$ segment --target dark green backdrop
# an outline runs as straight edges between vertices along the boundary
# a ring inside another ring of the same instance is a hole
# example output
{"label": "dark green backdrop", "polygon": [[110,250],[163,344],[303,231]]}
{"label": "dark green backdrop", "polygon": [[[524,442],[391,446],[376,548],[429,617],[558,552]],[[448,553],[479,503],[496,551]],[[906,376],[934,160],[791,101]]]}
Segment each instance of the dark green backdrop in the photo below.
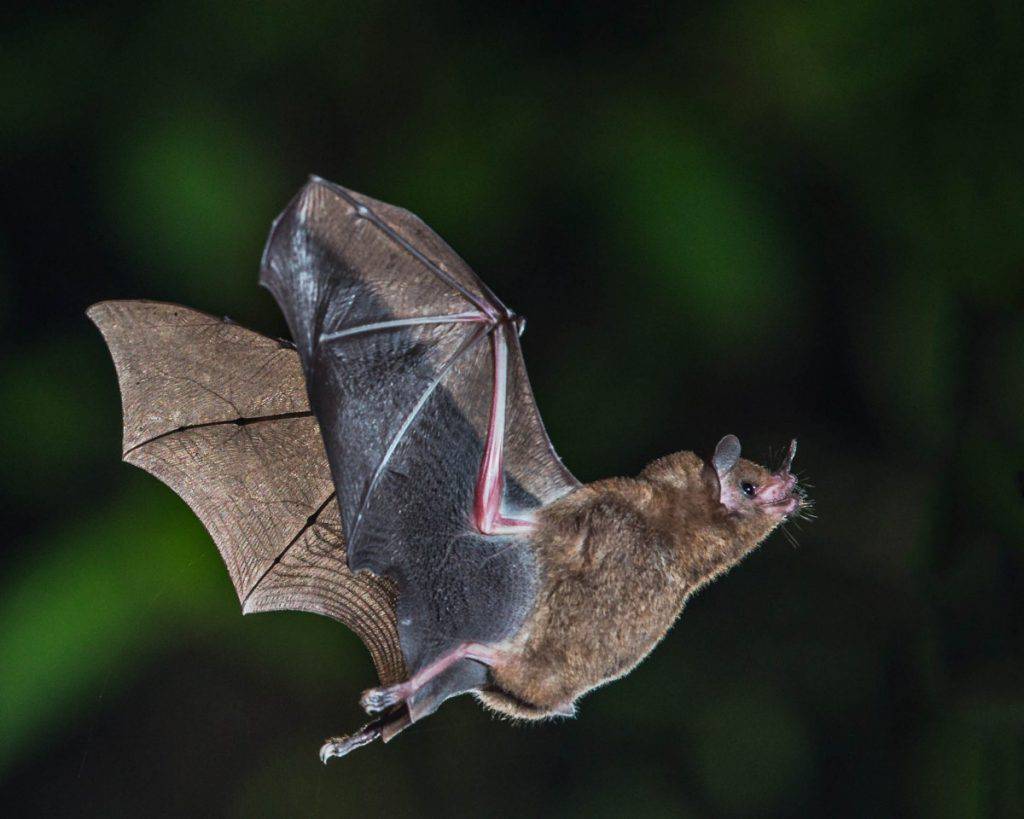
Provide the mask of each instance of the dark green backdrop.
{"label": "dark green backdrop", "polygon": [[[0,784],[3,803],[35,815],[367,816],[454,813],[603,816],[980,816],[1024,813],[1024,684],[1022,616],[1024,426],[1024,20],[1018,3],[884,2],[621,4],[614,13],[572,4],[235,3],[220,1],[9,8],[0,27],[0,325],[0,490],[5,518],[0,584]],[[365,652],[339,624],[300,613],[243,617],[213,545],[185,506],[153,478],[119,462],[120,413],[113,366],[83,311],[95,299],[137,297],[179,301],[275,334],[285,330],[269,295],[256,287],[259,253],[270,222],[311,171],[419,213],[457,248],[506,302],[531,320],[523,342],[538,401],[559,453],[582,480],[633,472],[672,449],[708,450],[723,433],[738,433],[750,455],[765,459],[795,435],[820,517],[787,541],[782,534],[694,600],[662,646],[633,675],[584,699],[575,722],[515,727],[458,700],[389,746],[374,746],[324,768],[315,755],[322,738],[357,723],[356,694],[374,680]]]}

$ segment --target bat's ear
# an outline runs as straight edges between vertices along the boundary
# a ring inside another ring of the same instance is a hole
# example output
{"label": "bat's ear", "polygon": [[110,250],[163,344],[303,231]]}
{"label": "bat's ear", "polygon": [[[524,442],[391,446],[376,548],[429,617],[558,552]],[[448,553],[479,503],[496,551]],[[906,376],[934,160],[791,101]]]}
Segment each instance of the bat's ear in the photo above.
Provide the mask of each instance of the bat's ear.
{"label": "bat's ear", "polygon": [[740,457],[741,447],[739,440],[736,436],[731,434],[725,436],[718,442],[713,455],[705,470],[706,475],[713,485],[717,496],[720,496],[722,482],[727,474],[734,468]]}
{"label": "bat's ear", "polygon": [[734,468],[741,455],[741,445],[736,435],[726,435],[717,444],[711,463],[720,481],[730,471]]}

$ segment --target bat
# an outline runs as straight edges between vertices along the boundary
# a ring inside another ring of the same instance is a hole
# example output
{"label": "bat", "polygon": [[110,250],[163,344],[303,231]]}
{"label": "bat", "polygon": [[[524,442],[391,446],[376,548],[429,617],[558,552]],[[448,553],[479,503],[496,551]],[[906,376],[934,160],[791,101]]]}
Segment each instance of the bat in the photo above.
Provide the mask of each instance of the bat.
{"label": "bat", "polygon": [[179,305],[142,301],[106,301],[87,311],[111,350],[123,401],[123,459],[155,475],[185,500],[207,527],[224,561],[245,613],[289,609],[325,614],[347,625],[366,644],[380,681],[359,699],[371,720],[356,732],[327,740],[319,752],[324,762],[380,738],[387,741],[453,696],[471,692],[489,709],[524,720],[571,715],[584,693],[629,671],[662,639],[694,592],[739,561],[808,501],[791,470],[797,441],[774,472],[742,458],[737,437],[724,436],[708,459],[683,451],[653,461],[637,476],[582,484],[564,467],[547,437],[530,388],[519,342],[525,321],[506,306],[446,244],[413,214],[313,176],[273,224],[262,258],[260,283],[271,291],[287,321],[293,341],[277,340]]}

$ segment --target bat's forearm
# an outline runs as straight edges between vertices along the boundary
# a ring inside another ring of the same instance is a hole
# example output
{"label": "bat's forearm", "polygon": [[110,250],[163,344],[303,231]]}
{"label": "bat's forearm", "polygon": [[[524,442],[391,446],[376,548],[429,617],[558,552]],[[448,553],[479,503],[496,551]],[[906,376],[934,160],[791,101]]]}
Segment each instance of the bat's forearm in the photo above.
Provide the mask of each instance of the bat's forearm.
{"label": "bat's forearm", "polygon": [[531,530],[535,524],[531,516],[505,516],[501,509],[504,492],[504,447],[507,411],[508,359],[508,349],[504,326],[498,326],[490,334],[493,356],[493,373],[492,396],[485,449],[478,476],[474,508],[475,524],[480,532],[487,535],[516,534]]}

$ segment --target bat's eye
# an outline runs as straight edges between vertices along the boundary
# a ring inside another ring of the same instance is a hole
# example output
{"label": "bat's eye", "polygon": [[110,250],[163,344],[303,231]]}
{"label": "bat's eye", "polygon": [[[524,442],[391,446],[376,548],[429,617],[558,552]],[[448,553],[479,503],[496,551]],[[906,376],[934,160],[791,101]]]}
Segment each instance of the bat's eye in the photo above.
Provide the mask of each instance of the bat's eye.
{"label": "bat's eye", "polygon": [[749,497],[753,497],[756,493],[757,487],[753,484],[749,482],[741,482],[741,489],[745,495]]}

